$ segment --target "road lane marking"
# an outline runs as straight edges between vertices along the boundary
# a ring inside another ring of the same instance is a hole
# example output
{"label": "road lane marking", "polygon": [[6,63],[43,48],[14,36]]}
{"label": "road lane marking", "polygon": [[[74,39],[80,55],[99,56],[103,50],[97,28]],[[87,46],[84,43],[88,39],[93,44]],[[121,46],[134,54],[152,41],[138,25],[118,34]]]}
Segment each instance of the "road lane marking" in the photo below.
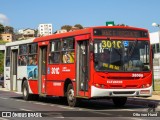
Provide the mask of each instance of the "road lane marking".
{"label": "road lane marking", "polygon": [[0,97],[1,99],[5,99],[5,100],[9,98]]}
{"label": "road lane marking", "polygon": [[25,102],[27,101],[21,100],[15,100],[18,102]]}
{"label": "road lane marking", "polygon": [[130,109],[121,109],[119,110],[130,111],[134,111],[136,110]]}
{"label": "road lane marking", "polygon": [[59,106],[61,105],[57,106],[64,109],[75,109],[67,106]]}
{"label": "road lane marking", "polygon": [[59,118],[63,119],[65,117],[62,116],[60,117],[52,117],[55,118]]}
{"label": "road lane marking", "polygon": [[48,104],[40,103],[37,102],[33,104],[43,105],[47,105]]}
{"label": "road lane marking", "polygon": [[31,111],[31,110],[20,108],[20,110],[25,111]]}

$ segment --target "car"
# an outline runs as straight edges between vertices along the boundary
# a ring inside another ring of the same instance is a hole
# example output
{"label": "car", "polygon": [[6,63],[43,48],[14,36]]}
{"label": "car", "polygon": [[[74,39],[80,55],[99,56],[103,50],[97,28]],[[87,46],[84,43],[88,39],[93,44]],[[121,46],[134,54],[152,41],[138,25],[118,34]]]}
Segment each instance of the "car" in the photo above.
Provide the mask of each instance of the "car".
{"label": "car", "polygon": [[3,89],[4,87],[4,77],[2,77],[4,76],[0,77],[0,87],[1,85]]}

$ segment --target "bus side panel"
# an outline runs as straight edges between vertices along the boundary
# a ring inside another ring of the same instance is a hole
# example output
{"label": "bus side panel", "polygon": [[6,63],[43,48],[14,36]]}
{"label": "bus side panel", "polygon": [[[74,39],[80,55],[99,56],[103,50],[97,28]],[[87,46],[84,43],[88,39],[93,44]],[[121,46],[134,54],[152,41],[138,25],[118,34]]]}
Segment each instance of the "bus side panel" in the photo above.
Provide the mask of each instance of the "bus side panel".
{"label": "bus side panel", "polygon": [[56,65],[48,65],[47,72],[47,76],[46,89],[47,95],[63,96],[64,94],[64,84],[65,80],[70,79],[68,80],[75,81],[75,64],[64,64],[60,65],[58,64]]}
{"label": "bus side panel", "polygon": [[4,72],[4,86],[7,90],[11,90],[10,85],[10,67],[5,67]]}
{"label": "bus side panel", "polygon": [[47,95],[59,96],[63,96],[64,94],[63,90],[64,86],[64,82],[62,81],[50,81],[52,80],[46,82],[46,89]]}
{"label": "bus side panel", "polygon": [[70,79],[71,81],[75,81],[75,64],[64,64],[63,63],[61,72],[62,80]]}
{"label": "bus side panel", "polygon": [[30,91],[30,93],[34,94],[38,94],[38,80],[28,80],[29,87]]}
{"label": "bus side panel", "polygon": [[20,92],[21,92],[21,87],[23,78],[26,78],[27,80],[27,67],[25,66],[18,66],[17,69],[17,91]]}

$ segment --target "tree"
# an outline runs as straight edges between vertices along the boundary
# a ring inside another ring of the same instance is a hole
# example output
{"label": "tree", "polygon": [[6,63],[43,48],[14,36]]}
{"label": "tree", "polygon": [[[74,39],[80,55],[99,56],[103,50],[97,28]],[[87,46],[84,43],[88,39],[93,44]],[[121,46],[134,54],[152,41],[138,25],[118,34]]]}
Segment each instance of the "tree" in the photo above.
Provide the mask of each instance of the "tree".
{"label": "tree", "polygon": [[83,26],[81,24],[77,24],[73,26],[76,27],[80,29],[83,29]]}
{"label": "tree", "polygon": [[36,29],[35,32],[35,37],[38,37],[38,29]]}
{"label": "tree", "polygon": [[60,28],[62,29],[66,29],[64,30],[70,31],[72,27],[73,26],[67,25],[65,25]]}
{"label": "tree", "polygon": [[0,34],[4,32],[4,27],[1,23],[0,26]]}
{"label": "tree", "polygon": [[13,34],[14,32],[14,28],[10,26],[5,26],[4,28],[4,32],[7,33]]}
{"label": "tree", "polygon": [[0,51],[0,73],[3,73],[4,71],[4,53]]}

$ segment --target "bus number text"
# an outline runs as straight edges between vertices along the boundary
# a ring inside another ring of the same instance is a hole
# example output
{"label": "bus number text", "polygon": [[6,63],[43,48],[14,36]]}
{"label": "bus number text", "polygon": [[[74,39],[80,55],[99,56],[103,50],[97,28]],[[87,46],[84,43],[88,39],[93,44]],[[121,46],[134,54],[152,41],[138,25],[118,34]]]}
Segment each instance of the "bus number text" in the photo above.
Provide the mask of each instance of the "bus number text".
{"label": "bus number text", "polygon": [[57,68],[54,67],[54,69],[52,66],[51,70],[51,74],[59,74],[59,67]]}
{"label": "bus number text", "polygon": [[143,74],[134,74],[136,73],[132,74],[132,77],[143,77]]}

